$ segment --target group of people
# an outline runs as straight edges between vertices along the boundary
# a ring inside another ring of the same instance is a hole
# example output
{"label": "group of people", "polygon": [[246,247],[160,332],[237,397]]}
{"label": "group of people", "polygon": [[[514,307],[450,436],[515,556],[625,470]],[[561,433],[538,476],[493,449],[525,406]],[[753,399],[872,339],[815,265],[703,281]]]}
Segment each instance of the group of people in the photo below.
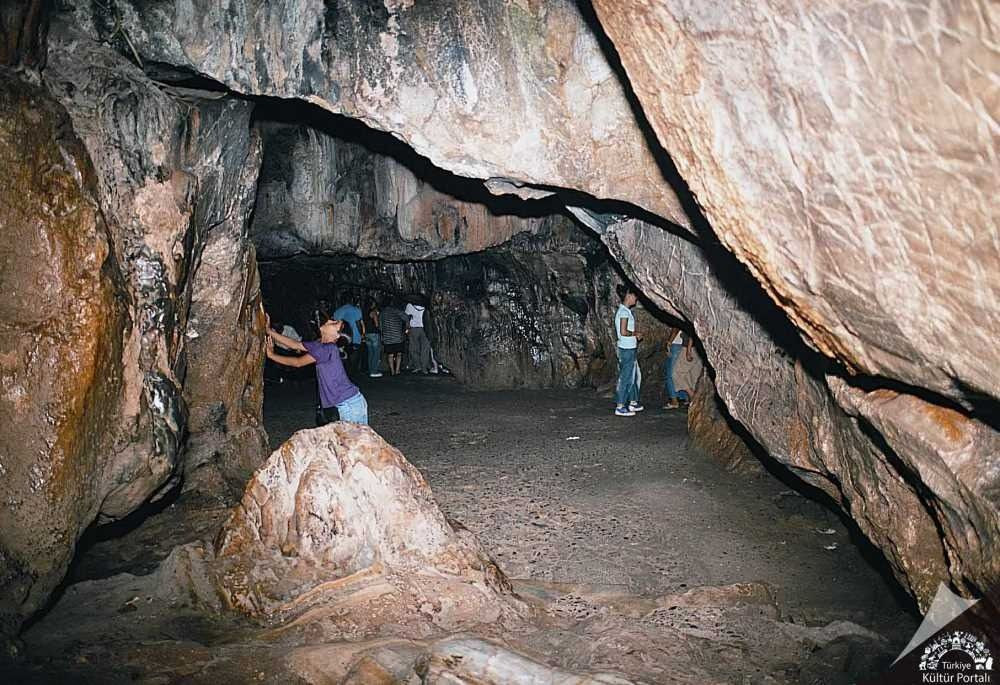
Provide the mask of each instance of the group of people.
{"label": "group of people", "polygon": [[[645,409],[638,399],[641,383],[641,370],[637,359],[638,345],[643,336],[637,329],[632,309],[636,305],[638,297],[636,292],[625,285],[619,288],[621,302],[615,314],[614,324],[617,340],[617,350],[619,374],[616,389],[616,406],[614,412],[615,416],[632,416]],[[677,362],[683,353],[688,362],[693,360],[692,338],[680,328],[673,327],[668,331],[669,349],[663,366],[665,409],[676,409],[690,402],[690,394],[687,389],[677,387],[674,376]]]}
{"label": "group of people", "polygon": [[357,298],[351,297],[349,303],[340,306],[333,314],[333,319],[345,322],[351,340],[348,344],[346,353],[350,367],[359,370],[366,370],[371,378],[382,377],[382,352],[386,354],[387,367],[390,375],[398,375],[401,371],[403,353],[408,339],[409,357],[414,371],[418,373],[428,373],[434,364],[429,339],[426,333],[426,306],[412,301],[401,309],[399,300],[393,299],[387,300],[381,308],[377,302],[372,302],[365,313],[352,301]]}
{"label": "group of people", "polygon": [[[322,424],[334,419],[333,412],[342,420],[368,424],[368,406],[365,397],[348,376],[340,350],[345,347],[347,359],[360,367],[362,341],[366,350],[367,368],[370,377],[381,377],[381,356],[384,348],[390,375],[400,374],[405,337],[409,337],[409,353],[416,373],[428,373],[434,363],[430,343],[426,334],[427,314],[424,304],[409,303],[401,310],[396,301],[388,301],[382,309],[373,303],[365,313],[353,302],[342,305],[331,315],[316,313],[320,339],[304,342],[290,335],[287,329],[280,333],[267,324],[267,357],[276,363],[292,367],[302,367],[315,363],[319,392],[318,423]],[[623,285],[619,290],[621,301],[614,318],[619,371],[616,392],[615,416],[633,416],[644,409],[639,399],[641,375],[637,354],[642,335],[637,329],[632,309],[637,304],[637,292]],[[674,409],[690,401],[690,394],[685,388],[677,388],[674,378],[676,365],[682,354],[691,362],[693,355],[691,337],[678,327],[668,331],[669,347],[663,369],[664,381],[665,409]],[[292,355],[279,353],[274,345],[302,354]]]}
{"label": "group of people", "polygon": [[[315,364],[319,396],[317,411],[317,424],[321,425],[337,419],[368,424],[368,406],[365,397],[348,376],[347,367],[361,371],[363,361],[370,378],[382,377],[382,353],[385,352],[389,374],[394,376],[400,374],[405,344],[409,339],[409,355],[415,373],[427,373],[437,367],[425,328],[428,324],[426,306],[411,301],[401,310],[397,299],[388,300],[382,308],[374,301],[365,314],[356,303],[357,298],[352,295],[330,315],[320,309],[313,314],[320,334],[317,340],[303,341],[287,326],[280,333],[272,327],[267,316],[266,356],[273,362],[290,367],[302,367]],[[276,350],[276,345],[289,351],[302,354],[285,354]]]}

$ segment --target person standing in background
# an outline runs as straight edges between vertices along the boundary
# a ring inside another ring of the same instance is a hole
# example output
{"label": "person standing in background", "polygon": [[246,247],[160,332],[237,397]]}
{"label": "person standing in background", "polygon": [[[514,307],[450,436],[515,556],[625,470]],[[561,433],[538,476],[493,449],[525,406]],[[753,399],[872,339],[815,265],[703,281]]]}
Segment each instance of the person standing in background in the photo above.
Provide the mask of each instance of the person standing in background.
{"label": "person standing in background", "polygon": [[399,309],[396,299],[394,298],[386,302],[380,313],[379,322],[382,337],[382,341],[387,357],[390,376],[397,376],[400,372],[404,341],[404,333],[407,328],[407,316]]}
{"label": "person standing in background", "polygon": [[693,356],[692,347],[693,339],[678,327],[672,327],[668,332],[667,338],[670,342],[668,353],[663,366],[665,403],[663,409],[670,410],[679,408],[682,402],[690,401],[686,391],[677,391],[674,379],[674,371],[675,365],[682,352],[685,351],[687,361],[692,361]]}
{"label": "person standing in background", "polygon": [[365,324],[363,314],[360,308],[356,303],[357,297],[353,292],[349,292],[345,295],[347,301],[334,311],[333,318],[344,322],[348,328],[347,332],[351,339],[350,343],[347,348],[348,367],[354,370],[360,370],[362,366],[360,351],[361,342],[365,333]]}
{"label": "person standing in background", "polygon": [[618,290],[621,303],[615,315],[614,323],[617,339],[617,351],[619,372],[616,393],[616,408],[614,412],[615,416],[633,416],[645,408],[639,403],[636,367],[637,363],[637,344],[643,337],[636,332],[635,319],[631,310],[637,302],[637,293],[623,284]]}
{"label": "person standing in background", "polygon": [[411,303],[406,306],[404,312],[409,318],[409,349],[410,361],[414,365],[413,369],[415,373],[425,374],[429,372],[431,367],[430,350],[430,343],[425,331],[425,321],[426,308],[422,305]]}
{"label": "person standing in background", "polygon": [[378,378],[383,376],[380,370],[381,364],[382,342],[380,323],[380,312],[377,302],[373,300],[368,310],[366,332],[364,337],[368,366],[369,377]]}

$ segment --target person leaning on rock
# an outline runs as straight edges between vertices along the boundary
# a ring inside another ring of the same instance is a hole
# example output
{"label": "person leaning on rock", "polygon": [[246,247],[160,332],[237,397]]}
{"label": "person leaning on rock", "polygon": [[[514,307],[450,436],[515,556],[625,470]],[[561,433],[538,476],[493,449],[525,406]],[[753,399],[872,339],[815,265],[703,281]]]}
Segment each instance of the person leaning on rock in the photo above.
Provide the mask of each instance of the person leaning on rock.
{"label": "person leaning on rock", "polygon": [[[269,316],[267,322],[266,352],[268,359],[287,366],[300,367],[315,364],[320,398],[321,412],[325,417],[334,407],[339,413],[340,420],[368,425],[368,406],[365,397],[347,376],[337,343],[343,335],[344,322],[321,313],[320,340],[298,342],[271,329]],[[299,356],[281,355],[274,350],[276,343],[288,349],[306,353]]]}

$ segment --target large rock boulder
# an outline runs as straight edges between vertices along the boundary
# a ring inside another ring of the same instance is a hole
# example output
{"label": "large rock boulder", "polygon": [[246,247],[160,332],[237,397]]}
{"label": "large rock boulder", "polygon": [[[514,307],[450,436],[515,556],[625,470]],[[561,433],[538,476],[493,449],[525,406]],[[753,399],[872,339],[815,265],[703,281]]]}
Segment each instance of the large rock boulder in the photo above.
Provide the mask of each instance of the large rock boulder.
{"label": "large rock boulder", "polygon": [[918,6],[899,1],[843,7],[817,3],[804,8],[778,2],[696,5],[680,0],[596,0],[594,5],[623,62],[630,81],[656,133],[700,203],[716,234],[749,269],[815,348],[853,370],[894,379],[948,396],[985,412],[1000,398],[1000,348],[994,342],[1000,323],[1000,255],[995,200],[1000,174],[995,158],[997,107],[996,86],[988,81],[1000,64],[991,36],[1000,20],[995,5]]}
{"label": "large rock boulder", "polygon": [[366,426],[338,421],[321,428],[299,431],[274,452],[248,483],[243,497],[217,535],[212,548],[196,543],[176,549],[160,571],[167,595],[194,598],[204,606],[229,608],[266,621],[279,633],[310,625],[314,634],[353,638],[389,635],[404,624],[412,637],[440,631],[518,619],[524,607],[513,595],[507,579],[468,530],[453,527],[440,511],[424,478],[402,455]]}

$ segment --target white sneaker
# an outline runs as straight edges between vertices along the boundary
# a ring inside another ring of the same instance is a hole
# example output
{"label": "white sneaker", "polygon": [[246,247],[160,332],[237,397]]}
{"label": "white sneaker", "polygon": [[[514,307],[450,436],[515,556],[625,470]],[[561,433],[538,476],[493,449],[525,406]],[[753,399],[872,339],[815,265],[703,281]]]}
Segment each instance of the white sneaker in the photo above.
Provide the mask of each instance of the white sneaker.
{"label": "white sneaker", "polygon": [[381,372],[377,372],[375,373],[371,373],[370,372],[369,377],[374,378],[379,378],[384,376]]}

